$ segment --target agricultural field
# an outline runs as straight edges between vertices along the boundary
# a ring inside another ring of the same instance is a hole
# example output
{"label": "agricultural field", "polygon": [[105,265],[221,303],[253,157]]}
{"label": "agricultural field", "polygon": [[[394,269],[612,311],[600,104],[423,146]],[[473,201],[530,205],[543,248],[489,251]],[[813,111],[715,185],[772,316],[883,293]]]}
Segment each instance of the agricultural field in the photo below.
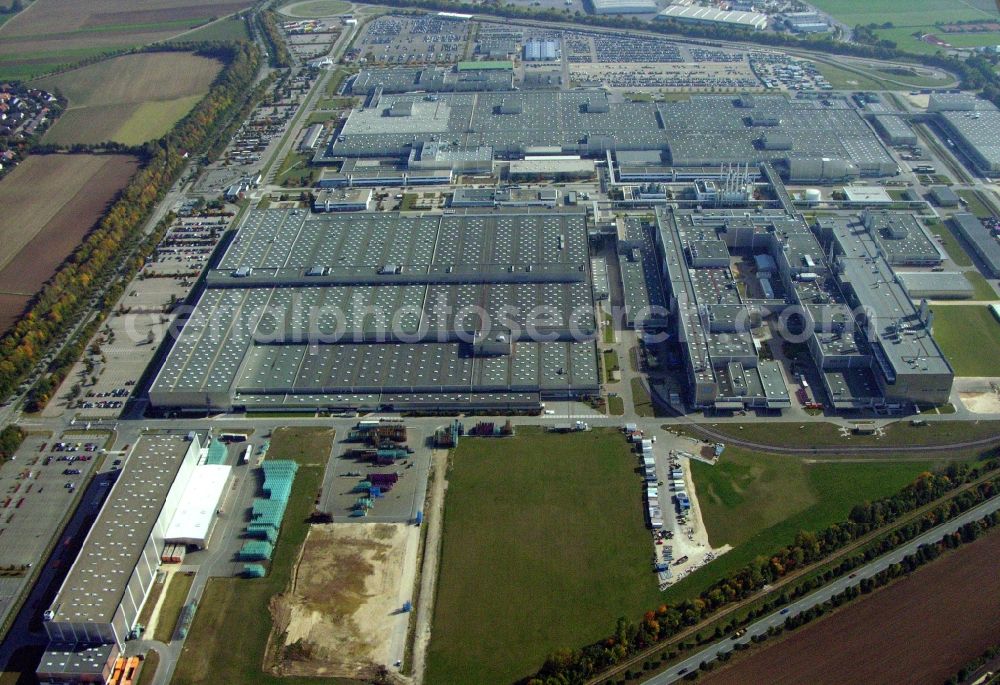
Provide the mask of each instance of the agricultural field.
{"label": "agricultural field", "polygon": [[286,4],[278,10],[283,14],[296,18],[321,18],[350,12],[352,8],[351,3],[340,0],[305,0]]}
{"label": "agricultural field", "polygon": [[73,250],[103,214],[108,204],[136,171],[138,162],[132,157],[117,155],[32,155],[0,182],[0,206],[5,210],[0,216],[0,243],[5,247],[0,254],[0,283],[4,284],[0,298],[0,330],[5,330],[15,321],[34,294]]}
{"label": "agricultural field", "polygon": [[763,648],[702,679],[712,685],[766,682],[775,684],[808,683],[945,682],[960,666],[996,644],[996,627],[1000,622],[1000,574],[983,572],[993,567],[1000,556],[1000,531],[993,530],[983,538],[955,550],[909,576],[826,617],[801,628],[773,644],[767,643]]}
{"label": "agricultural field", "polygon": [[220,0],[194,3],[189,0],[94,0],[34,0],[27,9],[5,23],[0,29],[0,78],[29,78],[50,71],[56,67],[109,51],[165,40],[215,19],[251,6],[250,0]]}
{"label": "agricultural field", "polygon": [[876,31],[880,37],[896,41],[900,48],[910,51],[931,54],[939,50],[938,46],[918,40],[913,33],[932,33],[956,47],[967,47],[1000,43],[995,33],[948,34],[943,32],[934,24],[938,22],[960,22],[976,20],[995,21],[999,18],[994,0],[971,0],[957,3],[952,0],[914,0],[902,4],[895,0],[870,0],[864,3],[853,0],[812,0],[811,4],[851,27],[872,24],[882,25],[888,23],[889,27]]}
{"label": "agricultural field", "polygon": [[934,305],[934,336],[958,376],[1000,376],[1000,325],[987,306],[977,305]]}
{"label": "agricultural field", "polygon": [[232,16],[225,19],[220,20],[182,34],[174,40],[178,42],[182,41],[187,42],[214,41],[227,42],[241,40],[249,40],[246,20],[238,16]]}
{"label": "agricultural field", "polygon": [[645,526],[641,482],[636,473],[636,460],[619,431],[603,430],[561,435],[523,427],[517,437],[498,439],[465,438],[450,457],[442,549],[432,634],[427,659],[426,683],[479,684],[510,683],[540,667],[549,653],[560,648],[581,646],[612,633],[618,616],[636,619],[661,602],[651,564],[651,541]]}
{"label": "agricultural field", "polygon": [[64,95],[68,101],[68,108],[44,136],[43,142],[68,145],[76,143],[92,144],[110,140],[126,144],[140,144],[163,135],[179,120],[190,111],[205,94],[222,67],[220,62],[189,53],[173,52],[158,52],[122,56],[35,81],[38,87]]}

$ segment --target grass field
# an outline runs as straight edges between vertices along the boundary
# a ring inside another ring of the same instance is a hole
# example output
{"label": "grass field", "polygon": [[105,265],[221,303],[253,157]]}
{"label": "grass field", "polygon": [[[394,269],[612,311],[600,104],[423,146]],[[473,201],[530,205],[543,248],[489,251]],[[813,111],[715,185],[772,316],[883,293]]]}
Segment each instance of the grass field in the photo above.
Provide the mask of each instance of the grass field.
{"label": "grass field", "polygon": [[927,228],[936,236],[940,237],[940,243],[944,248],[950,258],[959,266],[973,266],[972,260],[950,228],[939,220],[926,221]]}
{"label": "grass field", "polygon": [[[905,420],[886,425],[880,437],[868,435],[842,435],[837,424],[822,422],[797,423],[789,422],[774,423],[765,421],[744,424],[734,423],[710,424],[715,432],[756,443],[796,448],[833,447],[843,447],[846,453],[850,448],[865,446],[899,447],[902,452],[906,447],[945,445],[960,441],[1000,436],[1000,423],[983,421],[973,423],[965,422],[937,422],[924,426],[914,426]],[[670,429],[696,436],[695,431],[686,431],[677,426],[665,425],[664,429]],[[823,454],[823,459],[837,458]],[[884,459],[886,455],[876,455],[880,459]],[[854,460],[861,455],[853,455]],[[938,331],[935,325],[935,338]]]}
{"label": "grass field", "polygon": [[934,305],[934,337],[958,376],[1000,376],[1000,325],[993,316],[988,307],[976,305]]}
{"label": "grass field", "polygon": [[209,24],[205,26],[183,34],[177,40],[186,42],[211,41],[229,42],[239,40],[248,40],[249,36],[245,20],[234,16]]}
{"label": "grass field", "polygon": [[299,18],[312,18],[323,17],[346,13],[350,11],[352,6],[349,2],[345,2],[341,0],[306,0],[302,1],[287,3],[280,8],[280,12],[288,16]]}
{"label": "grass field", "polygon": [[974,190],[959,190],[955,192],[961,198],[966,201],[966,209],[980,219],[992,218],[993,214]]}
{"label": "grass field", "polygon": [[519,436],[507,439],[464,439],[451,457],[442,554],[433,627],[425,682],[451,685],[509,683],[538,669],[549,652],[561,647],[577,647],[612,633],[619,616],[638,619],[645,610],[657,607],[659,594],[651,567],[651,541],[645,528],[641,484],[636,472],[637,462],[618,431],[602,430],[565,435],[543,433],[538,429],[520,429]]}
{"label": "grass field", "polygon": [[81,53],[95,54],[164,40],[217,18],[245,8],[253,4],[248,0],[225,0],[194,3],[189,0],[145,0],[129,3],[119,0],[35,0],[26,10],[0,27],[0,78],[26,77],[50,71],[57,66],[74,62],[82,57]]}
{"label": "grass field", "polygon": [[170,642],[175,632],[179,618],[194,579],[193,573],[172,573],[169,581],[153,635],[153,639],[166,643]]}
{"label": "grass field", "polygon": [[996,292],[983,275],[978,272],[966,271],[964,274],[967,280],[972,284],[974,291],[973,299],[982,301],[985,300],[995,300],[999,297]]}
{"label": "grass field", "polygon": [[641,379],[633,377],[630,382],[633,400],[633,408],[636,414],[641,417],[653,417],[659,415],[658,411]]}
{"label": "grass field", "polygon": [[44,142],[57,144],[96,143],[111,140],[127,144],[138,144],[162,136],[202,98],[222,67],[218,61],[180,52],[162,52],[129,55],[107,60],[54,76],[36,80],[38,87],[59,93],[68,99],[68,110],[44,136]]}
{"label": "grass field", "polygon": [[290,187],[304,187],[312,185],[317,172],[309,163],[311,155],[292,149],[282,162],[275,177],[275,184]]}
{"label": "grass field", "polygon": [[108,203],[136,171],[135,158],[117,155],[32,155],[0,182],[0,239],[0,282],[4,285],[0,298],[0,330],[5,330],[19,315],[31,297],[75,248],[104,212]]}
{"label": "grass field", "polygon": [[624,414],[624,401],[622,397],[616,395],[607,397],[607,404],[608,414],[614,416],[620,416]]}
{"label": "grass field", "polygon": [[962,2],[951,0],[914,0],[904,3],[893,0],[869,0],[863,3],[856,0],[815,0],[812,4],[850,26],[891,23],[891,27],[877,30],[879,37],[895,41],[901,49],[922,53],[932,54],[941,48],[921,41],[912,36],[915,32],[932,33],[956,47],[966,47],[997,44],[1000,40],[994,34],[946,34],[934,26],[935,22],[982,20],[996,21],[998,17],[996,6],[989,0],[970,0]]}
{"label": "grass field", "polygon": [[[260,579],[212,578],[207,585],[172,681],[173,685],[232,683],[263,685],[316,685],[317,680],[310,678],[279,678],[264,674],[261,661],[271,628],[269,605],[273,596],[286,590],[300,549],[308,531],[305,521],[313,509],[314,499],[322,484],[323,470],[334,437],[332,429],[295,428],[275,430],[268,459],[293,458],[301,464],[293,485],[280,535],[266,576]],[[325,679],[323,685],[347,681]]]}
{"label": "grass field", "polygon": [[136,685],[153,685],[157,669],[159,665],[159,655],[155,650],[150,650],[143,660],[139,678]]}
{"label": "grass field", "polygon": [[730,446],[715,467],[692,461],[692,471],[703,517],[713,546],[728,544],[736,546],[751,542],[755,553],[766,553],[787,544],[798,530],[817,530],[846,517],[853,505],[893,493],[912,481],[920,473],[933,467],[934,462],[864,463],[807,463],[800,458],[752,452]]}

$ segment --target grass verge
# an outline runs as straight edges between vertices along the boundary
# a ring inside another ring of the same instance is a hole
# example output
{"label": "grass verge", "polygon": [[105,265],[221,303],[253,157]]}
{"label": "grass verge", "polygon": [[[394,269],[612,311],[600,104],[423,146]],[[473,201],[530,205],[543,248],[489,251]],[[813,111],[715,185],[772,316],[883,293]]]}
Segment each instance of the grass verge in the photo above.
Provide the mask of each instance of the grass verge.
{"label": "grass verge", "polygon": [[143,660],[140,675],[136,685],[153,685],[160,660],[159,654],[154,650],[149,650]]}
{"label": "grass verge", "polygon": [[173,573],[167,586],[166,593],[157,621],[153,636],[155,640],[168,644],[172,639],[176,629],[179,618],[192,584],[194,577],[192,573]]}

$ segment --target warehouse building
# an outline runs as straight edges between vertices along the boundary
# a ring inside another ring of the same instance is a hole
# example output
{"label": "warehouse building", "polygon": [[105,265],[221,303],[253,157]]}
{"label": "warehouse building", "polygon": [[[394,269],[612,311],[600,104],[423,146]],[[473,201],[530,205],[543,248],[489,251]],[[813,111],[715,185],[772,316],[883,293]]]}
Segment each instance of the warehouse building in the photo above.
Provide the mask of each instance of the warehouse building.
{"label": "warehouse building", "polygon": [[936,113],[936,120],[946,134],[966,155],[980,173],[989,176],[1000,175],[1000,111],[991,103],[966,93],[932,94],[929,99],[928,112]]}
{"label": "warehouse building", "polygon": [[882,135],[884,140],[891,145],[896,146],[916,146],[918,143],[915,132],[901,116],[893,114],[879,114],[872,117],[876,130]]}
{"label": "warehouse building", "polygon": [[909,272],[896,271],[896,275],[901,285],[911,300],[918,302],[924,299],[934,300],[947,299],[971,299],[975,293],[971,283],[962,272],[935,272],[931,271]]}
{"label": "warehouse building", "polygon": [[783,15],[782,20],[785,26],[791,31],[795,33],[822,33],[830,30],[830,25],[818,12],[788,12]]}
{"label": "warehouse building", "polygon": [[37,669],[39,678],[47,682],[105,682],[109,668],[133,630],[153,584],[169,528],[198,469],[202,438],[194,432],[187,434],[145,434],[136,442],[53,602],[43,615],[45,628],[50,644]]}
{"label": "warehouse building", "polygon": [[424,91],[429,92],[470,92],[511,90],[513,86],[513,71],[511,62],[506,62],[511,68],[503,69],[479,69],[449,70],[439,67],[414,68],[410,67],[375,68],[362,70],[353,78],[348,86],[348,92],[354,95],[394,94]]}
{"label": "warehouse building", "polygon": [[317,193],[313,202],[313,212],[366,211],[371,208],[373,193],[372,188],[347,188],[334,190],[322,190]]}
{"label": "warehouse building", "polygon": [[208,546],[231,473],[231,467],[224,464],[200,464],[195,469],[188,483],[164,536],[165,544],[182,545],[202,550]]}
{"label": "warehouse building", "polygon": [[554,61],[561,58],[561,52],[559,40],[547,39],[545,40],[529,40],[524,45],[524,60],[527,62],[550,61]]}
{"label": "warehouse building", "polygon": [[313,124],[307,128],[303,136],[300,146],[300,151],[313,151],[316,147],[323,130],[323,124]]}
{"label": "warehouse building", "polygon": [[934,186],[930,188],[930,194],[931,198],[935,204],[941,207],[957,207],[960,203],[960,198],[950,187],[941,185],[942,186]]}
{"label": "warehouse building", "polygon": [[870,209],[866,209],[860,216],[857,223],[844,219],[845,226],[852,231],[866,230],[873,237],[881,253],[892,267],[903,265],[918,266],[937,266],[944,260],[944,256],[932,237],[916,216],[908,213]]}
{"label": "warehouse building", "polygon": [[599,15],[655,13],[659,10],[654,0],[591,0],[594,14]]}
{"label": "warehouse building", "polygon": [[[154,381],[149,396],[155,408],[203,410],[207,407],[223,409],[344,408],[467,408],[536,409],[543,399],[587,397],[599,390],[594,339],[596,332],[585,215],[564,213],[533,214],[498,212],[456,215],[359,214],[351,217],[311,214],[297,210],[251,211],[217,268],[207,272],[205,290]],[[539,310],[547,314],[542,322],[532,319]],[[541,339],[528,329],[533,322]]]}
{"label": "warehouse building", "polygon": [[657,18],[663,20],[671,20],[685,23],[721,25],[733,28],[761,31],[766,29],[768,24],[767,15],[754,12],[726,11],[711,7],[706,7],[694,5],[670,5],[658,14]]}
{"label": "warehouse building", "polygon": [[981,222],[977,217],[969,213],[957,213],[952,216],[952,224],[967,245],[971,246],[974,253],[986,270],[987,278],[1000,278],[1000,243]]}

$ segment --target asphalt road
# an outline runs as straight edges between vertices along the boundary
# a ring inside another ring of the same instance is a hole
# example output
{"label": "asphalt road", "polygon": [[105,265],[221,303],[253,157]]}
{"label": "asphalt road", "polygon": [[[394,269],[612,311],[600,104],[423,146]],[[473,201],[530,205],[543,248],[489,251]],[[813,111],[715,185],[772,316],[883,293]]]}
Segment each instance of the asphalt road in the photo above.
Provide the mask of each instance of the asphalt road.
{"label": "asphalt road", "polygon": [[906,556],[915,553],[920,546],[936,542],[965,525],[1000,509],[1000,496],[996,496],[959,516],[926,532],[903,546],[857,569],[849,576],[843,577],[769,615],[747,627],[747,632],[737,640],[726,638],[702,649],[683,661],[676,664],[668,670],[645,681],[645,685],[666,685],[680,680],[687,674],[697,670],[702,662],[713,662],[719,654],[732,651],[736,643],[748,644],[754,636],[766,634],[770,628],[782,625],[786,619],[825,602],[847,589],[901,561]]}

